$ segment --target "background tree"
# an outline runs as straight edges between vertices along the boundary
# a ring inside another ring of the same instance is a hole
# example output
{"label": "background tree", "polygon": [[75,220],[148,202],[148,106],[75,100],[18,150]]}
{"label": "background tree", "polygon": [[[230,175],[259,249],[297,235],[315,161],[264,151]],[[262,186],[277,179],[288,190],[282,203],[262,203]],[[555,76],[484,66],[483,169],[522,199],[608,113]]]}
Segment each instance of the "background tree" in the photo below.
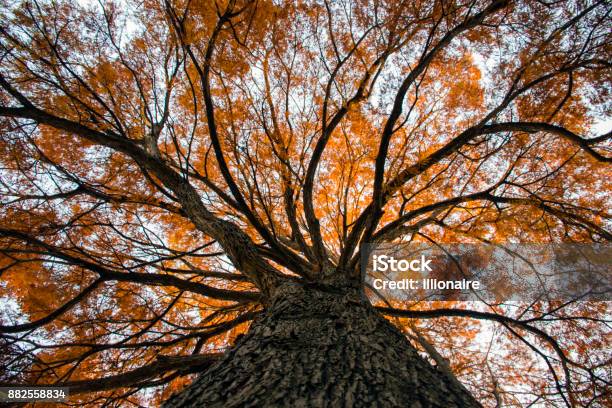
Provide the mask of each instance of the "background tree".
{"label": "background tree", "polygon": [[167,0],[82,2],[2,0],[0,31],[0,237],[2,382],[70,385],[73,404],[155,405],[194,380],[193,373],[206,371],[193,386],[169,401],[168,406],[334,405],[437,406],[517,406],[533,404],[556,406],[610,406],[609,304],[604,302],[468,303],[385,304],[365,287],[358,267],[363,242],[609,242],[610,143],[611,5],[605,1],[519,1],[499,0],[423,1],[350,0],[301,2]]}

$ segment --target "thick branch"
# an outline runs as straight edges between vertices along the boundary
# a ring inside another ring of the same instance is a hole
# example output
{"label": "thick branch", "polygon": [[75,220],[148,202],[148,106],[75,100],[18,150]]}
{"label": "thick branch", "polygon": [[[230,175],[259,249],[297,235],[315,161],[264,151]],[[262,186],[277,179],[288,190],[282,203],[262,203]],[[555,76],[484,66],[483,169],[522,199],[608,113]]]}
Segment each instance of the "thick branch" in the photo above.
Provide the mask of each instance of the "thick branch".
{"label": "thick branch", "polygon": [[[111,132],[100,132],[75,122],[52,115],[29,104],[25,107],[0,107],[0,116],[30,119],[38,123],[43,124],[78,135],[94,143],[105,146],[127,155],[133,159],[140,165],[150,171],[169,189],[175,194],[186,214],[199,230],[216,239],[227,252],[228,256],[237,269],[246,274],[262,291],[266,296],[275,285],[280,276],[276,270],[271,266],[259,255],[256,247],[249,236],[234,224],[228,221],[218,218],[207,209],[202,202],[199,195],[192,185],[159,159],[148,155],[136,142],[122,137]],[[3,87],[6,81],[0,77],[4,83],[0,82]]]}
{"label": "thick branch", "polygon": [[224,300],[237,301],[255,301],[260,299],[260,294],[253,292],[242,292],[216,288],[201,283],[184,280],[171,275],[160,274],[138,273],[132,272],[128,273],[124,273],[111,270],[101,265],[77,257],[66,253],[62,249],[55,247],[25,233],[18,231],[0,228],[0,236],[5,236],[15,238],[27,243],[43,248],[49,255],[63,260],[73,265],[84,268],[99,275],[101,281],[121,281],[138,283],[150,285],[172,286],[184,290],[210,297]]}
{"label": "thick branch", "polygon": [[[203,62],[200,64],[190,45],[183,41],[184,28],[183,26],[184,20],[179,19],[171,5],[166,1],[166,7],[176,31],[183,44],[184,48],[197,71],[201,84],[209,134],[217,162],[222,175],[237,205],[237,209],[242,212],[264,240],[276,251],[283,254],[283,259],[288,267],[299,273],[304,275],[304,264],[301,259],[281,244],[276,239],[260,220],[255,212],[251,210],[230,171],[223,150],[217,128],[215,116],[215,109],[210,84],[210,73],[217,40],[225,24],[245,10],[233,11],[236,1],[230,1],[225,11],[219,18],[208,41]],[[260,284],[274,286],[272,274],[267,273],[267,277],[262,276],[258,278]],[[268,292],[267,288],[261,287],[264,293]],[[267,271],[272,271],[268,264]],[[269,282],[264,284],[264,280]]]}
{"label": "thick branch", "polygon": [[[75,394],[104,391],[114,389],[141,385],[144,381],[159,377],[170,371],[176,371],[182,374],[187,374],[200,371],[208,367],[222,357],[223,353],[214,353],[210,354],[185,356],[158,356],[156,361],[150,364],[121,374],[89,380],[74,381],[58,383],[53,384],[53,386],[60,387],[68,387],[71,394]],[[22,384],[1,384],[4,386],[14,386],[12,387],[25,386]]]}
{"label": "thick branch", "polygon": [[586,139],[560,126],[539,122],[503,122],[484,126],[481,131],[481,134],[520,131],[531,133],[544,132],[561,136],[582,149],[591,156],[597,160],[603,162],[608,163],[612,162],[612,157],[604,157],[592,148],[594,144],[603,142],[612,138],[612,134],[608,134],[592,139]]}

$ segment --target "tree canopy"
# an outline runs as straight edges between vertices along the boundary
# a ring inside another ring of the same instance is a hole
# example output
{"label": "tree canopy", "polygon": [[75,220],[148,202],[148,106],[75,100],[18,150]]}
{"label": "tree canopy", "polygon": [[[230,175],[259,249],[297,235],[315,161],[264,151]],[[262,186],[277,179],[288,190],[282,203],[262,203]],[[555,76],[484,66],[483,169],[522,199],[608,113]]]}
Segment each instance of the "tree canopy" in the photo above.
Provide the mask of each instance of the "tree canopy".
{"label": "tree canopy", "polygon": [[[166,399],[219,357],[263,310],[281,281],[292,280],[331,285],[346,281],[361,286],[360,260],[362,244],[380,242],[490,243],[527,242],[609,242],[610,233],[612,34],[609,1],[552,1],[466,0],[451,1],[344,0],[332,1],[220,0],[0,1],[0,355],[2,384],[70,384],[75,404],[137,405]],[[484,405],[607,406],[610,402],[610,303],[585,301],[484,304],[455,302],[385,303],[365,288],[379,307],[427,357],[459,378]]]}

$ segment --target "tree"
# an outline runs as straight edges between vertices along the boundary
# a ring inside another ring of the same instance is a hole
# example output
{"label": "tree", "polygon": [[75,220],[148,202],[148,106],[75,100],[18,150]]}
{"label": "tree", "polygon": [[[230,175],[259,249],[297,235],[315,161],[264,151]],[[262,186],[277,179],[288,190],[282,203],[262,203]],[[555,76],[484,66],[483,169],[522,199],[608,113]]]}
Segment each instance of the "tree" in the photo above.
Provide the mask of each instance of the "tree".
{"label": "tree", "polygon": [[609,305],[605,302],[537,302],[525,304],[383,303],[364,284],[359,263],[364,244],[375,242],[609,242],[610,132],[603,129],[610,117],[611,4],[605,1],[512,1],[508,0],[287,2],[235,0],[165,0],[86,2],[31,0],[1,3],[0,47],[1,193],[0,251],[3,384],[52,384],[70,386],[73,403],[99,405],[157,404],[172,395],[166,406],[520,406],[532,403],[553,406],[610,405]]}

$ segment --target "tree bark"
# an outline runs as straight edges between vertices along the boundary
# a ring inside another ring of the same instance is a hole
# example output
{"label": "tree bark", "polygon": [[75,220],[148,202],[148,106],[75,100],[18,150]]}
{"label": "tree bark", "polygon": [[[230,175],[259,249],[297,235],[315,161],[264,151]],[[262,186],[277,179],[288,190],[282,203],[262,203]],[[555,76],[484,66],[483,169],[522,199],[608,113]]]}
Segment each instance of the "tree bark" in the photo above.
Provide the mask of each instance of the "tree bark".
{"label": "tree bark", "polygon": [[163,405],[168,408],[189,407],[408,407],[414,408],[437,407],[481,407],[466,389],[421,358],[415,349],[400,332],[373,308],[358,289],[337,289],[325,286],[304,286],[295,282],[288,282],[276,292],[262,317],[253,322],[249,330],[224,357],[205,372],[188,388],[170,399]]}

